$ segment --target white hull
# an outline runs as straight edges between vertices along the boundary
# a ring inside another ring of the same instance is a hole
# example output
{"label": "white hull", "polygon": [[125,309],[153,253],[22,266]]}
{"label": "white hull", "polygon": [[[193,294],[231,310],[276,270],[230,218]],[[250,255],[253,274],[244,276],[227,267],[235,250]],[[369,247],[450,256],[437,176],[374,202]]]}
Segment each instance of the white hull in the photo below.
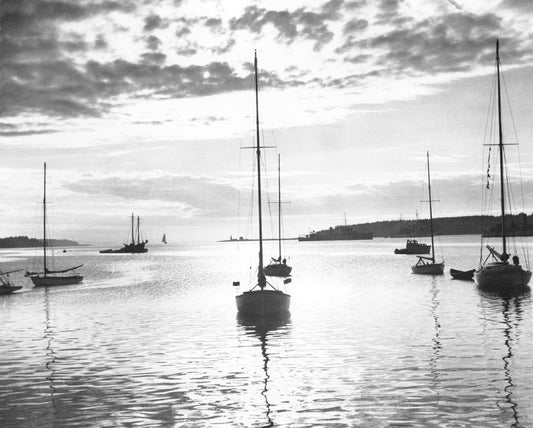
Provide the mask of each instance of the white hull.
{"label": "white hull", "polygon": [[478,286],[490,288],[494,287],[501,288],[514,288],[527,286],[531,278],[532,274],[530,271],[523,270],[521,266],[517,266],[506,263],[496,263],[483,266],[473,274],[475,282]]}
{"label": "white hull", "polygon": [[415,274],[438,275],[442,275],[444,272],[444,263],[427,263],[429,264],[424,264],[416,265],[412,266],[412,272]]}
{"label": "white hull", "polygon": [[289,295],[278,290],[259,290],[255,291],[248,291],[236,296],[236,301],[238,312],[244,315],[251,315],[260,316],[284,313],[288,312],[290,307],[290,295]]}
{"label": "white hull", "polygon": [[36,286],[56,286],[77,284],[83,282],[83,276],[79,275],[73,275],[69,276],[31,276],[31,279],[35,287]]}

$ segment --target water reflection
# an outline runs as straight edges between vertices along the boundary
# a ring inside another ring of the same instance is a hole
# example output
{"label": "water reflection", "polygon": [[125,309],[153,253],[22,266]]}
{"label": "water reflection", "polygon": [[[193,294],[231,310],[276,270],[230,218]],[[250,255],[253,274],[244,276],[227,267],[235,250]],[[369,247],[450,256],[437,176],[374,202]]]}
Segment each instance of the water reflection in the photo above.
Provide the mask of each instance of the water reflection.
{"label": "water reflection", "polygon": [[520,327],[523,317],[523,311],[522,306],[530,300],[531,288],[501,290],[478,288],[482,299],[490,305],[490,308],[501,313],[503,326],[503,341],[506,353],[502,358],[504,379],[506,384],[504,388],[506,405],[511,409],[513,422],[511,426],[515,428],[519,428],[523,426],[520,421],[518,405],[514,398],[513,394],[515,385],[513,381],[512,373],[513,345],[520,340]]}
{"label": "water reflection", "polygon": [[433,352],[430,361],[430,370],[432,374],[435,383],[438,383],[438,375],[437,364],[440,357],[441,348],[442,348],[440,333],[441,333],[441,326],[438,314],[438,309],[440,304],[439,297],[439,291],[436,280],[433,276],[431,287],[431,306],[430,308],[434,323],[434,336],[432,339],[432,346]]}
{"label": "water reflection", "polygon": [[270,340],[275,339],[280,336],[272,333],[283,333],[287,331],[287,327],[291,324],[290,313],[274,315],[267,318],[246,317],[242,315],[238,315],[237,320],[239,326],[243,327],[246,334],[256,336],[260,341],[260,345],[263,362],[262,368],[264,373],[263,388],[260,394],[264,397],[265,407],[265,414],[267,423],[262,427],[270,427],[274,426],[274,421],[271,416],[271,405],[268,399],[268,385],[270,378],[268,370],[268,364],[270,360],[268,351],[268,347]]}
{"label": "water reflection", "polygon": [[52,345],[54,338],[54,334],[50,320],[50,313],[49,290],[45,286],[44,293],[45,322],[44,337],[46,341],[46,361],[45,365],[46,369],[49,374],[46,378],[49,382],[51,402],[54,416],[57,416],[57,408],[55,398],[56,389],[54,383],[55,368],[54,368],[57,357]]}

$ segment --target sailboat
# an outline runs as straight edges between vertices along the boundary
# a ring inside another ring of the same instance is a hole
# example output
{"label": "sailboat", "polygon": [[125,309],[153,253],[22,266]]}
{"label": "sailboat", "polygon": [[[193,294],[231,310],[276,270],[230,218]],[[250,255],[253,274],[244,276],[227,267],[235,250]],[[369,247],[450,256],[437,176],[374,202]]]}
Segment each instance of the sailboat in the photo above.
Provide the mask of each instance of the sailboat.
{"label": "sailboat", "polygon": [[162,243],[167,244],[166,235],[167,234],[163,234],[162,239]]}
{"label": "sailboat", "polygon": [[36,286],[53,286],[77,284],[83,281],[83,276],[77,274],[71,275],[64,275],[81,267],[81,265],[61,270],[52,270],[48,269],[47,260],[47,239],[46,232],[47,228],[46,223],[47,219],[46,208],[46,163],[44,163],[44,180],[43,211],[43,272],[26,272],[25,276],[30,277],[35,287]]}
{"label": "sailboat", "polygon": [[[486,247],[489,253],[485,259],[480,265],[479,269],[474,272],[474,280],[478,286],[490,288],[494,287],[503,289],[515,287],[526,287],[530,280],[532,275],[531,271],[523,269],[519,261],[519,257],[516,255],[512,256],[513,264],[509,264],[508,260],[511,256],[508,252],[506,232],[506,209],[505,200],[507,196],[505,190],[504,147],[502,126],[501,105],[500,70],[499,41],[497,39],[496,44],[497,91],[498,121],[498,143],[489,145],[497,145],[499,150],[500,187],[502,234],[502,253],[499,252],[494,248],[488,245]],[[492,261],[489,263],[489,257]]]}
{"label": "sailboat", "polygon": [[286,258],[282,258],[282,240],[281,217],[281,190],[280,167],[280,156],[278,153],[278,202],[277,200],[278,208],[278,258],[271,258],[271,262],[264,269],[265,276],[285,277],[289,276],[293,268],[286,264]]}
{"label": "sailboat", "polygon": [[122,248],[116,250],[110,249],[98,251],[102,254],[119,253],[144,253],[149,250],[144,246],[148,243],[148,240],[141,240],[140,223],[140,218],[141,217],[137,216],[137,227],[136,231],[137,233],[137,237],[135,237],[135,218],[133,212],[131,215],[131,243],[127,244],[123,244]]}
{"label": "sailboat", "polygon": [[444,271],[444,262],[439,263],[435,263],[434,231],[433,230],[432,205],[431,184],[430,171],[429,156],[429,152],[427,152],[427,161],[428,181],[428,185],[430,217],[431,248],[431,257],[418,256],[418,261],[416,265],[412,266],[412,272],[416,274],[441,275]]}
{"label": "sailboat", "polygon": [[6,272],[4,272],[0,271],[0,295],[10,294],[15,291],[22,289],[22,286],[17,286],[12,283],[9,276],[12,273],[19,272],[23,270],[21,269],[17,269],[19,270],[14,270]]}
{"label": "sailboat", "polygon": [[[259,117],[258,79],[257,56],[254,51],[255,92],[256,120],[256,143],[258,196],[258,210],[259,250],[257,277],[257,283],[251,289],[236,296],[236,303],[238,311],[241,315],[257,316],[261,317],[274,315],[284,313],[289,311],[290,303],[290,296],[275,287],[266,280],[263,264],[263,250],[261,181],[261,151],[260,140]],[[284,280],[285,285],[290,282],[290,277]],[[239,286],[240,282],[233,282],[233,286]]]}

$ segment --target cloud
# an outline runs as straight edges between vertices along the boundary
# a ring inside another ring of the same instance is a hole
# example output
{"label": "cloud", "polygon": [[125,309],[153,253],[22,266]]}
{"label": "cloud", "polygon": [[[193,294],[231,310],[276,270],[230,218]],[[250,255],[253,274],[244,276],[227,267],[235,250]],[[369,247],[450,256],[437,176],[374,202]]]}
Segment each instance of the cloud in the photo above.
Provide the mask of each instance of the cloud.
{"label": "cloud", "polygon": [[238,198],[238,190],[229,185],[218,182],[214,179],[203,177],[179,176],[166,175],[158,177],[146,178],[123,178],[119,177],[97,178],[85,178],[66,186],[70,191],[91,195],[109,196],[126,200],[148,201],[153,200],[176,203],[185,205],[192,214],[208,216],[233,215],[236,211],[236,202]]}
{"label": "cloud", "polygon": [[147,16],[144,21],[145,22],[144,27],[144,31],[149,32],[153,31],[155,29],[168,27],[168,23],[164,21],[161,17],[155,14],[150,14],[152,15]]}
{"label": "cloud", "polygon": [[[420,21],[407,20],[404,25],[374,37],[362,39],[351,36],[347,38],[343,46],[337,49],[337,53],[364,52],[372,53],[375,63],[379,68],[388,70],[390,75],[400,75],[467,71],[480,66],[487,66],[494,61],[494,43],[497,36],[504,32],[502,18],[490,13],[478,15],[466,13],[452,13]],[[508,35],[502,39],[508,57],[513,58],[515,63],[520,63],[528,52],[520,46],[520,39],[512,30],[506,29],[504,34]]]}
{"label": "cloud", "polygon": [[338,20],[341,17],[339,11],[343,3],[343,0],[331,0],[323,5],[319,12],[312,11],[301,8],[291,12],[287,10],[269,10],[255,6],[248,6],[240,17],[231,19],[229,23],[231,30],[247,30],[258,34],[262,32],[265,26],[272,25],[278,32],[279,39],[284,41],[289,44],[294,42],[298,38],[315,41],[314,50],[319,50],[322,46],[331,41],[333,34],[329,29],[326,22]]}
{"label": "cloud", "polygon": [[500,5],[501,7],[527,12],[533,12],[533,3],[529,0],[503,0]]}

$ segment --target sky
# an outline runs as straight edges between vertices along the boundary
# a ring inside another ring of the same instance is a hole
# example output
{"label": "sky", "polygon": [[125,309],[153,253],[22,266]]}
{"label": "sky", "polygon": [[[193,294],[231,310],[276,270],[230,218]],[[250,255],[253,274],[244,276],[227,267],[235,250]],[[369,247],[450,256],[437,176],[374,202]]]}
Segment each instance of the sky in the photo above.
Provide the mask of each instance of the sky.
{"label": "sky", "polygon": [[495,41],[499,37],[503,75],[504,139],[511,144],[506,151],[511,180],[523,179],[514,196],[524,195],[524,210],[533,211],[533,3],[529,0],[337,0],[322,1],[114,0],[1,0],[0,9],[0,236],[41,236],[43,162],[47,163],[49,223],[55,237],[87,243],[121,243],[127,239],[130,213],[141,216],[141,227],[149,240],[158,241],[165,232],[169,242],[213,241],[231,236],[257,236],[250,193],[254,185],[254,151],[243,149],[254,144],[255,106],[253,71],[254,49],[258,55],[260,123],[264,149],[266,236],[275,236],[277,194],[277,154],[281,155],[281,178],[285,236],[295,236],[338,224],[409,218],[428,218],[426,187],[426,151],[430,151],[432,187],[436,193],[435,216],[480,215],[486,178],[487,146],[494,134]]}

